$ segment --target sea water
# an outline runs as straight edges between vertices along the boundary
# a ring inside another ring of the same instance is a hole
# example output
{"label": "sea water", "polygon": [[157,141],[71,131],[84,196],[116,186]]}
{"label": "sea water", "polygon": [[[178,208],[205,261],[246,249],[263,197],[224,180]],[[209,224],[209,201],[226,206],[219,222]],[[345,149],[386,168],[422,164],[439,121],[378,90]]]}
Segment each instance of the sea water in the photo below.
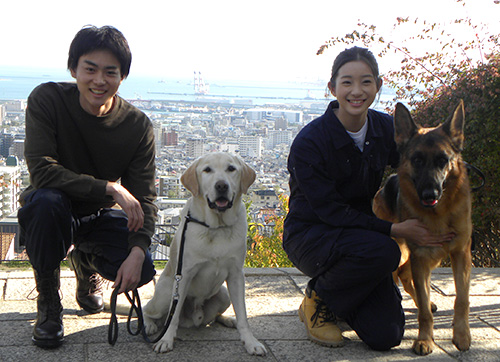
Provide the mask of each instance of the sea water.
{"label": "sea water", "polygon": [[[209,91],[201,95],[196,86],[194,73],[192,78],[185,78],[142,76],[131,75],[125,79],[119,89],[119,95],[128,100],[155,100],[178,101],[232,102],[257,105],[270,104],[289,104],[307,102],[327,103],[332,97],[325,97],[328,93],[327,84],[328,80],[302,81],[292,81],[220,80],[203,79]],[[34,88],[42,83],[52,81],[75,82],[68,70],[62,70],[12,67],[0,66],[0,100],[25,100]],[[383,88],[382,99],[393,96],[393,92]]]}

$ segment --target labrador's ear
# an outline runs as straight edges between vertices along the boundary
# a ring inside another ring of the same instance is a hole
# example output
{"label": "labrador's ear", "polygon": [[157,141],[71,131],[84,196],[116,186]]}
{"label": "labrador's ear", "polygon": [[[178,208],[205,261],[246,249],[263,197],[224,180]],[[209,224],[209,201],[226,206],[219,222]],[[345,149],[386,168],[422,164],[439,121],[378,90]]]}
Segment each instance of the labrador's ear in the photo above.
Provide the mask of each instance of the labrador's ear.
{"label": "labrador's ear", "polygon": [[193,164],[190,165],[188,169],[184,172],[180,179],[182,184],[191,192],[194,197],[198,196],[199,192],[199,187],[196,170],[197,166],[199,162],[197,159]]}
{"label": "labrador's ear", "polygon": [[240,158],[240,163],[242,164],[242,168],[240,186],[241,192],[246,194],[249,188],[253,183],[255,181],[256,175],[255,171],[242,160]]}

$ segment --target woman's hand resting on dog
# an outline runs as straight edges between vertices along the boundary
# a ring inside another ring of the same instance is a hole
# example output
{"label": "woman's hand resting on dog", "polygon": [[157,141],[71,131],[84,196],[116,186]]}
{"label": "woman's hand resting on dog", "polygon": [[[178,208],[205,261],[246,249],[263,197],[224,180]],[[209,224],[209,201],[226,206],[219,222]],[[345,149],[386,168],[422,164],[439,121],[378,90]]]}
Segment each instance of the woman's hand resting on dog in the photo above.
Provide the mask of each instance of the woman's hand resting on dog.
{"label": "woman's hand resting on dog", "polygon": [[455,233],[449,233],[437,235],[431,233],[423,223],[416,219],[409,219],[402,222],[393,224],[391,228],[391,236],[398,238],[403,238],[410,242],[411,242],[420,246],[435,247],[441,247],[443,243],[450,242],[455,237]]}

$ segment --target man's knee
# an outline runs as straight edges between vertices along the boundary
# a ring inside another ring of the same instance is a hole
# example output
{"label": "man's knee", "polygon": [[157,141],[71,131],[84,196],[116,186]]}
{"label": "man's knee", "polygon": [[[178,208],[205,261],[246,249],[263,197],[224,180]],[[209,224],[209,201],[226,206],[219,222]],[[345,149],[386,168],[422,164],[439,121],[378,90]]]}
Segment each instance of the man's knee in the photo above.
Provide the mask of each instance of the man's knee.
{"label": "man's knee", "polygon": [[141,279],[139,283],[138,287],[140,287],[148,283],[153,279],[156,274],[155,266],[150,253],[148,252],[144,261],[143,267],[141,275]]}
{"label": "man's knee", "polygon": [[[54,247],[59,248],[59,242],[67,243],[71,243],[71,228],[72,218],[70,201],[65,194],[60,191],[53,189],[41,189],[35,191],[25,199],[26,203],[18,212],[18,219],[22,232],[23,240],[28,248],[31,245],[36,244],[36,250],[40,251],[45,248]],[[35,250],[31,248],[32,254]]]}
{"label": "man's knee", "polygon": [[38,201],[44,204],[50,205],[54,204],[58,205],[60,204],[65,205],[69,205],[69,200],[65,193],[57,189],[49,188],[40,189],[35,192],[33,199]]}
{"label": "man's knee", "polygon": [[[21,210],[31,210],[30,217],[33,217],[33,213],[40,212],[42,216],[52,215],[59,210],[66,213],[71,207],[69,199],[63,192],[56,189],[49,188],[45,189],[40,189],[35,191],[25,199],[26,203]],[[24,212],[21,212],[20,215],[22,217]]]}

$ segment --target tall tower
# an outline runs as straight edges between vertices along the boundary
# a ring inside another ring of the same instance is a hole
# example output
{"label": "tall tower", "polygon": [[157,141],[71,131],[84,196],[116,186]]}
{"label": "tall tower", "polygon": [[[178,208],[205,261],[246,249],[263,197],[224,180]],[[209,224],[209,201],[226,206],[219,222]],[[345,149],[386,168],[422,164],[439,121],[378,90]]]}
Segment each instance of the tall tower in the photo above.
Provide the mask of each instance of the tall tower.
{"label": "tall tower", "polygon": [[209,85],[205,83],[201,75],[201,72],[198,72],[194,71],[194,90],[195,94],[200,95],[205,95],[209,93]]}

